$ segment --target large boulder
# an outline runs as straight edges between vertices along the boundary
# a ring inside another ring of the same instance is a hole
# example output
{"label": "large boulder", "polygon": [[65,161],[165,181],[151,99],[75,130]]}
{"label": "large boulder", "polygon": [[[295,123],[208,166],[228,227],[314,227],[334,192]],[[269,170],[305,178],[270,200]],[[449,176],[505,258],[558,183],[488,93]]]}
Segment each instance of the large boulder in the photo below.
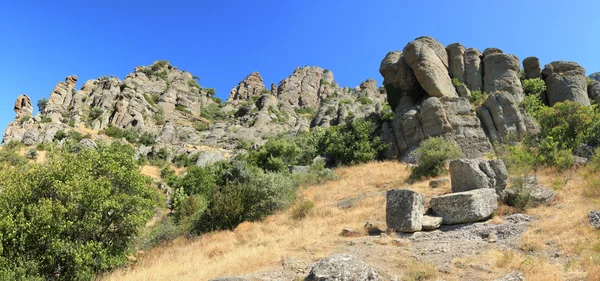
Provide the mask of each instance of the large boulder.
{"label": "large boulder", "polygon": [[523,98],[524,94],[519,75],[520,69],[520,62],[515,56],[508,54],[496,52],[487,54],[484,54],[483,64],[484,68],[483,72],[484,74],[484,91],[489,94],[493,94],[497,92],[507,92],[515,96],[516,100],[520,102]]}
{"label": "large boulder", "polygon": [[531,56],[533,57],[528,57],[523,60],[523,66],[525,74],[525,78],[528,79],[542,78],[542,71],[540,63],[540,60],[536,57]]}
{"label": "large boulder", "polygon": [[587,89],[588,97],[591,101],[592,102],[596,104],[600,104],[600,82],[596,81],[597,80],[593,80],[588,84]]}
{"label": "large boulder", "polygon": [[[517,141],[522,139],[527,131],[526,113],[522,113],[518,102],[513,95],[507,92],[499,92],[501,93],[492,94],[488,96],[484,103],[477,107],[476,112],[489,138],[492,143],[503,143],[507,141],[513,140]],[[530,128],[532,131],[536,128]]]}
{"label": "large boulder", "polygon": [[546,89],[546,94],[549,106],[553,106],[556,102],[562,102],[568,100],[576,102],[583,105],[590,105],[587,93],[585,70],[582,66],[574,62],[562,61],[555,61],[546,65],[543,71],[543,75],[547,90]]}
{"label": "large boulder", "polygon": [[499,195],[503,192],[508,182],[508,172],[502,160],[468,159],[458,159],[450,162],[449,168],[450,169],[452,192],[460,192],[481,189],[494,189]]}
{"label": "large boulder", "polygon": [[388,228],[394,229],[395,231],[406,232],[414,232],[422,230],[422,222],[424,211],[425,195],[409,190],[403,189],[387,191],[386,214],[386,220]]}
{"label": "large boulder", "polygon": [[475,222],[489,218],[498,208],[497,200],[497,196],[494,190],[489,188],[485,188],[462,192],[455,193],[434,197],[432,198],[430,203],[433,215],[442,217],[443,221],[443,224],[458,224]]}
{"label": "large boulder", "polygon": [[482,55],[478,49],[470,48],[465,51],[465,59],[464,57],[465,65],[465,74],[464,72],[465,79],[465,83],[471,91],[483,91],[483,78]]}
{"label": "large boulder", "polygon": [[448,74],[448,57],[445,48],[437,41],[430,37],[420,37],[411,42],[404,48],[403,53],[407,63],[413,71],[419,83],[430,96],[441,97],[458,97],[456,91]]}
{"label": "large boulder", "polygon": [[356,257],[351,255],[342,254],[338,255],[334,255],[321,260],[313,266],[309,274],[305,279],[305,281],[339,281],[343,280],[352,281],[382,281],[383,279],[380,275],[367,264]]}
{"label": "large boulder", "polygon": [[461,82],[464,82],[465,66],[465,52],[466,50],[464,46],[459,43],[454,43],[447,46],[446,49],[449,59],[449,68],[451,77],[457,79]]}
{"label": "large boulder", "polygon": [[196,163],[196,166],[203,167],[205,167],[209,165],[226,159],[226,158],[220,151],[205,150],[198,153],[198,159]]}

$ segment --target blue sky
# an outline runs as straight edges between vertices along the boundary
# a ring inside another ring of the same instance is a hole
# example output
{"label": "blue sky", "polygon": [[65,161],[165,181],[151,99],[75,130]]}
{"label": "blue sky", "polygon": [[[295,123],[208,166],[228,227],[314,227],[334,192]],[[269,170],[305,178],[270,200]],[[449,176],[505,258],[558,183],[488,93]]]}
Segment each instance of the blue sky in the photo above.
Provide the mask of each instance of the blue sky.
{"label": "blue sky", "polygon": [[158,59],[170,60],[173,64],[200,77],[202,86],[216,88],[218,97],[226,98],[231,88],[251,72],[259,70],[267,86],[289,76],[296,66],[315,65],[332,70],[336,80],[343,86],[354,86],[370,77],[382,82],[378,70],[381,60],[389,50],[401,50],[410,40],[423,35],[432,36],[445,45],[456,42],[482,50],[488,47],[497,47],[520,58],[535,55],[545,64],[555,60],[571,60],[582,64],[589,74],[600,70],[600,39],[598,35],[600,0],[564,1],[553,0],[457,1],[315,1],[311,0],[293,1],[177,1],[132,0],[78,1],[25,1],[1,1],[0,9],[0,131],[14,118],[13,105],[17,96],[22,93],[29,94],[34,104],[41,98],[48,97],[55,84],[71,74],[79,75],[78,88],[87,80],[113,74],[122,79],[138,65],[147,65]]}

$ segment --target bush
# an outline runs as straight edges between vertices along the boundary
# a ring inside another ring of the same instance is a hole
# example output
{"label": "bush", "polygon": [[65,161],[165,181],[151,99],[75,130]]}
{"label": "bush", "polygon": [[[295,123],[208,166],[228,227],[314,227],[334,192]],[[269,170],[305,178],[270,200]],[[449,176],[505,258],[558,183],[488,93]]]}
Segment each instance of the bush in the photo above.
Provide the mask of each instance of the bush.
{"label": "bush", "polygon": [[313,210],[315,206],[315,202],[308,200],[303,199],[296,202],[292,209],[292,218],[296,220],[299,220],[304,218],[308,216]]}
{"label": "bush", "polygon": [[42,115],[40,122],[43,123],[48,123],[52,122],[52,118],[51,117],[43,116]]}
{"label": "bush", "polygon": [[54,136],[54,139],[52,140],[56,141],[60,141],[67,138],[68,136],[68,134],[61,130],[59,132],[58,130]]}
{"label": "bush", "polygon": [[39,277],[49,280],[91,280],[96,273],[103,272],[125,263],[128,246],[138,230],[152,214],[154,194],[148,186],[149,180],[140,174],[139,168],[134,162],[132,149],[117,144],[101,147],[97,150],[83,150],[78,153],[59,151],[50,155],[49,160],[43,164],[30,164],[18,167],[3,167],[0,173],[0,184],[3,188],[0,197],[0,267],[9,272],[20,272],[27,277]]}
{"label": "bush", "polygon": [[373,101],[366,96],[362,96],[357,98],[357,101],[363,105],[368,105],[373,104]]}
{"label": "bush", "polygon": [[546,140],[556,141],[560,150],[566,149],[571,150],[576,148],[585,143],[593,145],[600,143],[600,127],[596,121],[600,119],[600,115],[592,106],[584,106],[571,101],[557,103],[552,107],[543,107],[537,115],[537,120],[540,125],[540,133],[534,137],[529,143],[534,145],[542,142]]}
{"label": "bush", "polygon": [[317,150],[320,155],[326,155],[337,164],[352,164],[361,163],[374,160],[385,147],[380,138],[376,133],[377,126],[373,121],[359,118],[340,126],[333,127],[325,131],[317,141]]}
{"label": "bush", "polygon": [[425,178],[435,177],[444,174],[446,166],[450,160],[458,158],[462,155],[460,148],[456,145],[447,141],[441,137],[432,137],[420,143],[421,145],[416,152],[417,153],[418,165],[414,167],[410,176],[410,180],[418,180]]}
{"label": "bush", "polygon": [[156,141],[156,140],[155,136],[149,133],[143,133],[139,138],[139,143],[146,146],[153,146]]}
{"label": "bush", "polygon": [[483,103],[486,99],[488,95],[486,92],[480,91],[472,91],[471,93],[470,102],[475,106],[477,106]]}
{"label": "bush", "polygon": [[293,165],[297,163],[297,159],[301,152],[300,147],[288,139],[282,138],[270,139],[263,147],[257,151],[252,151],[249,153],[248,160],[251,164],[266,170],[276,172],[282,172],[287,171],[289,165]]}
{"label": "bush", "polygon": [[529,95],[540,95],[546,90],[546,86],[544,81],[543,80],[539,78],[534,78],[536,79],[527,79],[523,81],[523,88],[526,94]]}
{"label": "bush", "polygon": [[43,99],[38,100],[37,105],[39,112],[43,112],[45,109],[47,105],[48,101],[46,98],[41,98]]}
{"label": "bush", "polygon": [[88,121],[93,121],[97,119],[104,114],[104,110],[101,108],[97,107],[93,107],[90,112],[89,116]]}
{"label": "bush", "polygon": [[38,156],[38,153],[36,149],[34,148],[30,148],[32,149],[29,149],[25,156],[28,159],[32,160],[36,160]]}
{"label": "bush", "polygon": [[160,222],[155,225],[148,231],[142,235],[137,239],[136,244],[138,248],[144,250],[151,249],[163,243],[167,243],[172,241],[181,235],[181,230],[175,223],[171,217],[164,217]]}

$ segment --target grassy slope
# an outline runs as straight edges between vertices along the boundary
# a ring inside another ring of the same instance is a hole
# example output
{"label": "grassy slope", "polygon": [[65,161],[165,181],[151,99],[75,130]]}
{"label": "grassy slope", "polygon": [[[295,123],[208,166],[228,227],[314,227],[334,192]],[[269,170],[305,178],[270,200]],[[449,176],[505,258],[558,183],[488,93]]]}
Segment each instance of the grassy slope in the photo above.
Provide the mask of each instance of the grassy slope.
{"label": "grassy slope", "polygon": [[[298,221],[292,218],[293,208],[272,216],[261,222],[244,223],[234,230],[211,233],[192,240],[181,238],[170,244],[161,246],[149,252],[135,264],[106,276],[101,280],[207,280],[218,276],[239,275],[267,270],[280,266],[283,261],[292,258],[313,262],[330,254],[347,249],[348,243],[362,238],[347,238],[339,235],[343,228],[362,229],[366,221],[385,230],[385,190],[393,188],[408,188],[425,193],[428,200],[433,195],[450,192],[449,187],[432,190],[427,187],[428,182],[407,186],[406,181],[410,172],[406,165],[395,162],[377,162],[358,166],[337,169],[340,180],[299,190],[299,197],[317,202],[314,211],[306,218]],[[409,245],[403,248],[387,244],[378,248],[386,251],[384,255],[367,255],[366,261],[380,268],[384,268],[387,276],[417,276],[411,272],[424,272],[419,280],[435,280],[439,277],[448,280],[455,280],[477,267],[488,269],[476,274],[482,280],[491,280],[513,270],[522,271],[528,280],[600,280],[600,245],[598,241],[598,232],[587,224],[587,211],[600,207],[598,201],[585,198],[582,193],[587,184],[578,173],[564,186],[563,175],[550,171],[542,171],[538,175],[542,184],[559,189],[556,201],[552,206],[532,209],[525,212],[538,218],[521,240],[521,249],[502,250],[492,246],[490,250],[474,256],[466,256],[453,261],[454,267],[449,273],[440,273],[430,266],[410,257]],[[370,194],[349,209],[341,209],[331,205],[342,200],[365,194]],[[500,211],[500,216],[513,210],[504,206]],[[557,248],[559,253],[558,259],[553,253]]]}

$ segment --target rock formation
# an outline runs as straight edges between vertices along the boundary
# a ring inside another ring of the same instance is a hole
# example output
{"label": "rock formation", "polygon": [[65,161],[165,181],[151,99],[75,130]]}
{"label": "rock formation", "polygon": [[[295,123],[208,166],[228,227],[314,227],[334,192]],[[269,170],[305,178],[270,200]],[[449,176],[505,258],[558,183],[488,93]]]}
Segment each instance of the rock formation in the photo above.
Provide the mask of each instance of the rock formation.
{"label": "rock formation", "polygon": [[523,60],[523,66],[525,74],[525,78],[528,79],[542,78],[542,70],[541,68],[539,59],[536,57],[528,57]]}
{"label": "rock formation", "polygon": [[250,100],[253,98],[258,98],[267,91],[263,83],[263,79],[258,72],[254,72],[249,75],[243,80],[235,87],[231,91],[229,97],[228,102],[232,102],[237,104],[240,100]]}
{"label": "rock formation", "polygon": [[342,254],[340,255],[334,255],[321,260],[313,266],[308,276],[303,280],[308,281],[325,281],[344,280],[367,281],[382,281],[383,279],[380,275],[367,264],[354,256]]}
{"label": "rock formation", "polygon": [[548,101],[548,105],[552,106],[556,103],[568,100],[576,102],[583,105],[590,105],[587,92],[585,69],[575,62],[559,61],[555,61],[546,65],[542,73],[546,84],[546,93]]}
{"label": "rock formation", "polygon": [[16,114],[15,120],[20,120],[23,118],[27,116],[31,117],[33,112],[33,107],[30,98],[26,95],[20,95],[17,99],[15,103],[14,110]]}
{"label": "rock formation", "polygon": [[474,222],[489,218],[497,209],[497,195],[493,189],[485,188],[463,192],[453,193],[432,198],[430,203],[433,214],[443,218],[443,224],[458,224]]}
{"label": "rock formation", "polygon": [[516,100],[520,102],[523,98],[524,92],[519,77],[520,65],[519,60],[515,56],[503,53],[498,50],[485,50],[489,52],[484,54],[483,62],[484,84],[484,91],[489,94],[493,94],[499,92],[507,92],[514,96]]}
{"label": "rock formation", "polygon": [[386,220],[388,227],[401,232],[414,232],[422,230],[422,222],[424,211],[425,197],[421,194],[410,190],[402,189],[397,190],[387,190],[386,215]]}

